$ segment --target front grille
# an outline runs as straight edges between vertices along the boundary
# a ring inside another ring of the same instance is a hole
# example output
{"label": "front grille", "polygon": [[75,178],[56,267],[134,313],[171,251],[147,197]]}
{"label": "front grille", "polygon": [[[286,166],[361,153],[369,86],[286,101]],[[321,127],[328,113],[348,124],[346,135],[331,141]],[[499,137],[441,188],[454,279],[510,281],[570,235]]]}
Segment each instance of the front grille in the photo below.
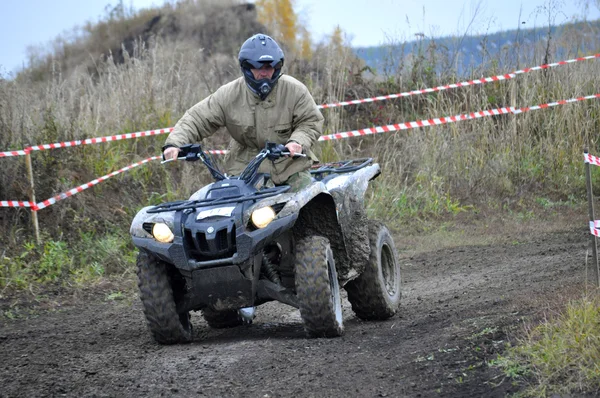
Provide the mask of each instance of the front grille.
{"label": "front grille", "polygon": [[200,251],[205,252],[209,252],[210,248],[207,241],[205,233],[199,231],[196,235],[196,241]]}
{"label": "front grille", "polygon": [[233,225],[230,231],[225,227],[218,230],[214,235],[205,233],[204,231],[198,231],[194,234],[192,230],[188,229],[184,229],[184,239],[185,245],[190,257],[198,261],[202,261],[232,257],[236,250],[235,226]]}
{"label": "front grille", "polygon": [[228,244],[227,229],[223,228],[216,233],[216,239],[215,237],[216,246],[218,251],[224,250],[228,248]]}

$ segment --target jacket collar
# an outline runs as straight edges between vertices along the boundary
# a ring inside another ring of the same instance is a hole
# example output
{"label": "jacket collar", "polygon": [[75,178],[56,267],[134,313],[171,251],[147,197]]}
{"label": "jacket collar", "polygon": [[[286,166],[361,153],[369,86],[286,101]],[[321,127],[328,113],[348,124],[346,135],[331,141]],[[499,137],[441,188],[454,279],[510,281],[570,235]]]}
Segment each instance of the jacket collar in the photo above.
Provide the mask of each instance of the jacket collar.
{"label": "jacket collar", "polygon": [[271,93],[267,97],[265,100],[261,100],[259,96],[250,89],[245,82],[243,76],[241,79],[250,103],[263,108],[270,108],[276,106],[278,94],[281,81],[278,81]]}

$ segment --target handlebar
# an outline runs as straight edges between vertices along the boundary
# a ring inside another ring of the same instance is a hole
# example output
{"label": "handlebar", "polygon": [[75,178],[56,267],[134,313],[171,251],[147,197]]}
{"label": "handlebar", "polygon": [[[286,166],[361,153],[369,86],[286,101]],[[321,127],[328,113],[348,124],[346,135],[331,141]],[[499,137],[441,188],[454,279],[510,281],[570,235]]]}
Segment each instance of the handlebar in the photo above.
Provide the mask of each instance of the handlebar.
{"label": "handlebar", "polygon": [[[261,163],[267,158],[273,161],[285,157],[289,157],[291,154],[287,148],[283,145],[270,142],[267,142],[265,146],[247,166],[237,178],[246,182],[250,182],[256,174]],[[164,159],[164,152],[161,164],[164,164],[176,160],[196,161],[201,160],[208,168],[215,180],[219,181],[224,179],[231,178],[223,174],[214,166],[212,161],[202,149],[200,144],[188,144],[179,148],[179,156],[175,159]],[[301,153],[295,153],[292,158],[306,157],[308,155]]]}

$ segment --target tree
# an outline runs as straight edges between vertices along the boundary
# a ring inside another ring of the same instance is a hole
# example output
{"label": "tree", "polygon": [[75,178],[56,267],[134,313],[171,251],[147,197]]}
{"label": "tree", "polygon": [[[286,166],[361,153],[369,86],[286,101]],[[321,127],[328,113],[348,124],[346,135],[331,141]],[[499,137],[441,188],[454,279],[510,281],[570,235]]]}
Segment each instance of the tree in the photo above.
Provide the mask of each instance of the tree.
{"label": "tree", "polygon": [[257,0],[256,3],[258,16],[258,20],[268,29],[271,35],[276,41],[280,42],[290,50],[294,52],[298,49],[298,29],[297,16],[293,8],[294,0]]}

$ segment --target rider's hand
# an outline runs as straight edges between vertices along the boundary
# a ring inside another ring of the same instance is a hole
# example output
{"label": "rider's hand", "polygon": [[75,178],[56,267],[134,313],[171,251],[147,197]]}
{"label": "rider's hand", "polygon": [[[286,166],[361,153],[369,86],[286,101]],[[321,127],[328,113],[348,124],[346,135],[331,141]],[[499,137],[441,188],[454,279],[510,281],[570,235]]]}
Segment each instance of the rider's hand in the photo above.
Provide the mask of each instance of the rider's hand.
{"label": "rider's hand", "polygon": [[165,160],[176,159],[177,159],[180,150],[176,147],[169,147],[164,150],[163,155]]}
{"label": "rider's hand", "polygon": [[301,145],[300,144],[296,142],[290,141],[285,146],[288,150],[290,152],[290,156],[292,156],[293,157],[296,153],[301,154],[303,149]]}

